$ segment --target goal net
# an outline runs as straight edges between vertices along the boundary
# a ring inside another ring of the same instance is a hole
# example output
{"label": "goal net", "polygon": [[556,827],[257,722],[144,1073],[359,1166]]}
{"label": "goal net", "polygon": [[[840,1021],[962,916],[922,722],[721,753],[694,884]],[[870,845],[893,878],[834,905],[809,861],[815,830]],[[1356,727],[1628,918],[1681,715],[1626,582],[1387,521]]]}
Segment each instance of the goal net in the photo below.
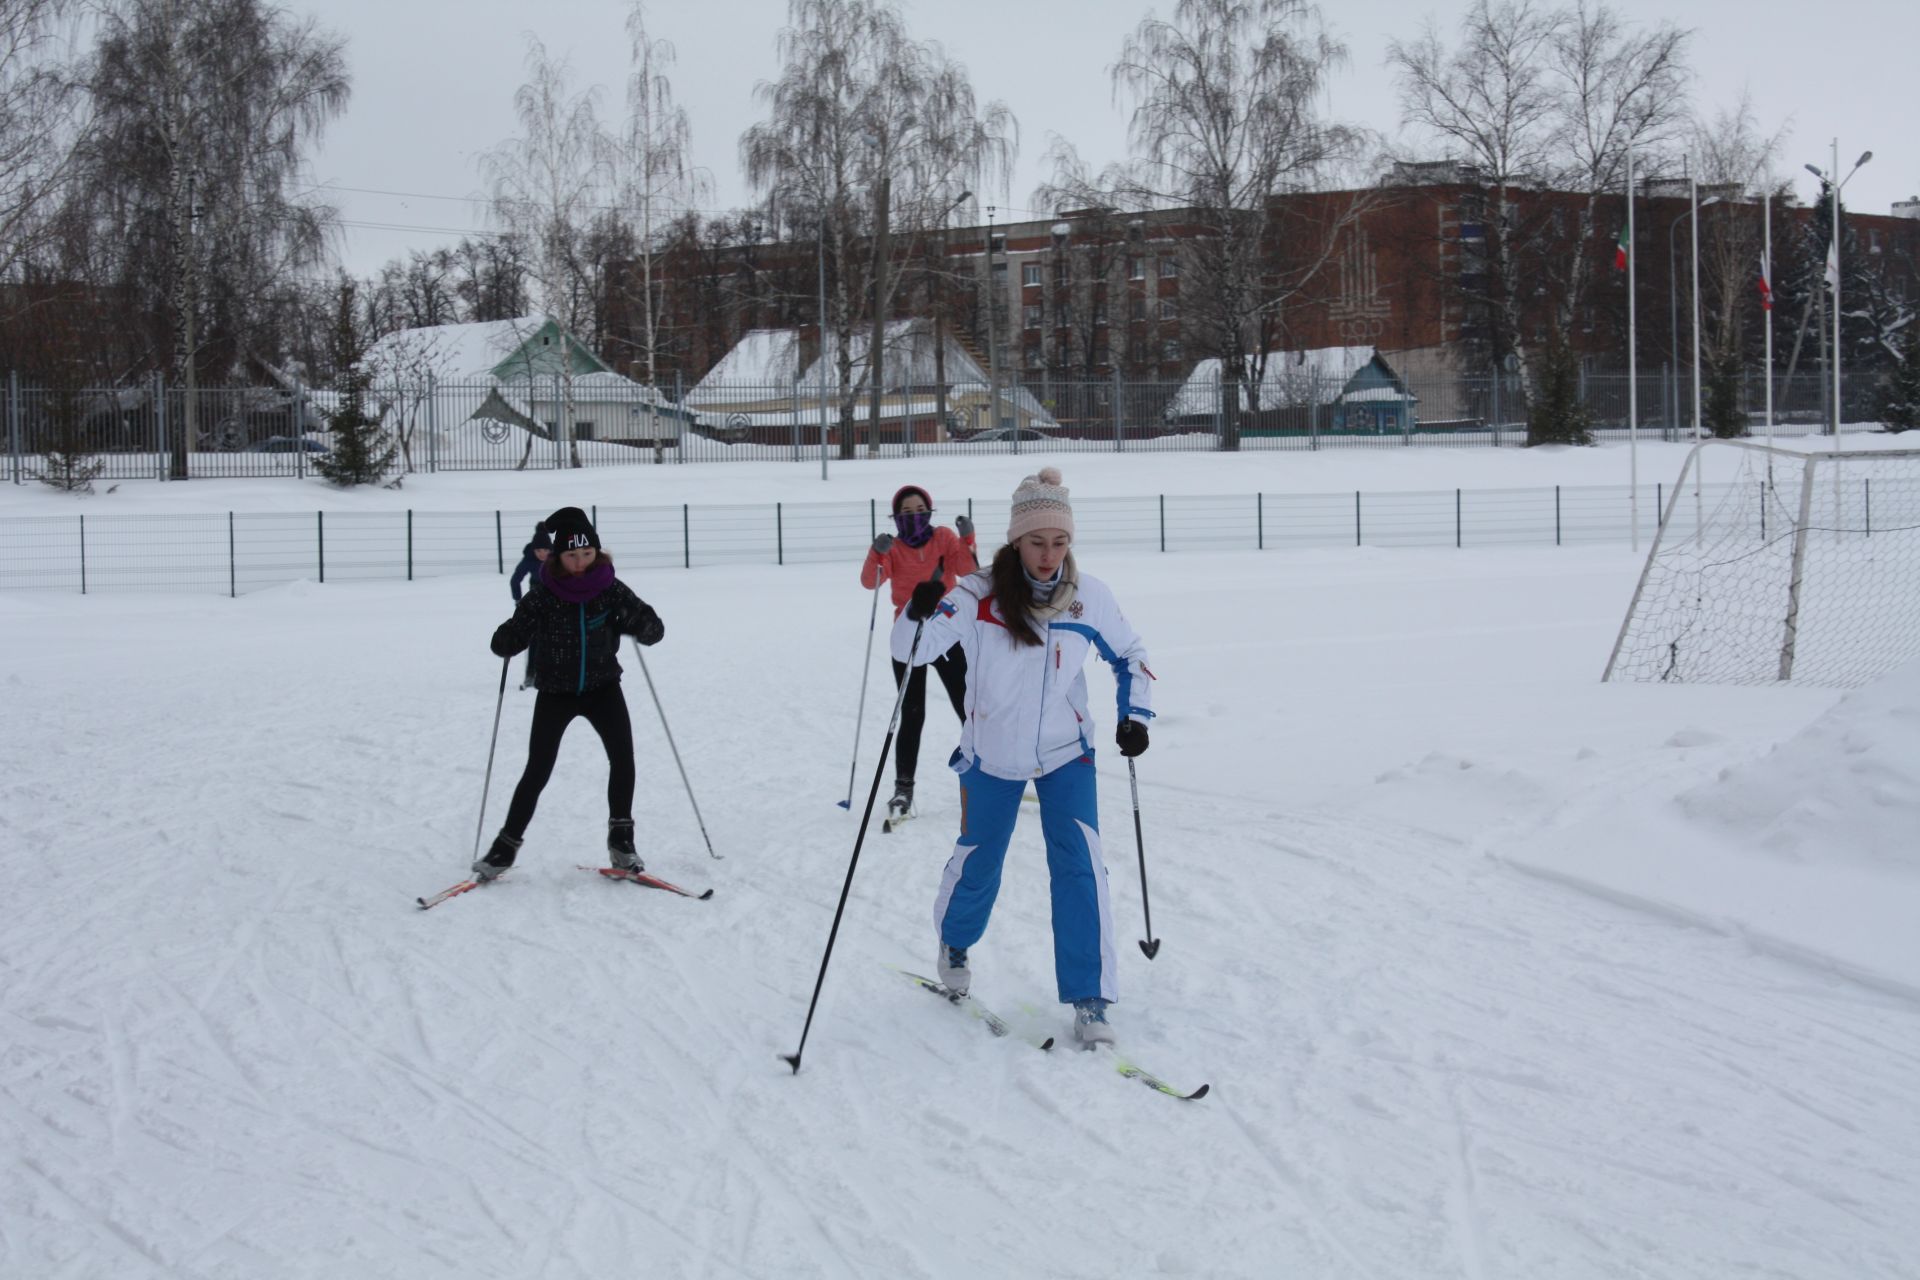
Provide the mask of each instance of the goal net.
{"label": "goal net", "polygon": [[1756,684],[1786,681],[1845,687],[1860,685],[1920,654],[1920,451],[1803,453],[1738,442],[1710,442],[1692,449],[1670,497],[1603,679]]}

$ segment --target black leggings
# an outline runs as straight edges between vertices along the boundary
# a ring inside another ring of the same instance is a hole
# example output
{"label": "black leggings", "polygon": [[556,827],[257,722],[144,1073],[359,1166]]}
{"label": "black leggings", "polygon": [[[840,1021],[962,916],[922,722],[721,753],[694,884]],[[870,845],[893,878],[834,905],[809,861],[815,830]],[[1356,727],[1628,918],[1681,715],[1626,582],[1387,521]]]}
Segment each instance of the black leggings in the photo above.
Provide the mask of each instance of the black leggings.
{"label": "black leggings", "polygon": [[610,820],[631,819],[636,774],[630,718],[620,684],[616,681],[578,696],[540,691],[536,697],[526,766],[512,797],[503,830],[515,838],[523,837],[556,761],[562,737],[575,716],[586,718],[600,737],[609,759],[607,798]]}
{"label": "black leggings", "polygon": [[[895,744],[895,772],[897,781],[914,781],[925,712],[926,690],[926,673],[929,665],[936,671],[947,692],[956,715],[964,722],[967,665],[963,648],[957,644],[930,664],[916,666],[913,670],[901,706],[900,721]],[[905,664],[894,660],[893,665],[897,689],[907,670]]]}

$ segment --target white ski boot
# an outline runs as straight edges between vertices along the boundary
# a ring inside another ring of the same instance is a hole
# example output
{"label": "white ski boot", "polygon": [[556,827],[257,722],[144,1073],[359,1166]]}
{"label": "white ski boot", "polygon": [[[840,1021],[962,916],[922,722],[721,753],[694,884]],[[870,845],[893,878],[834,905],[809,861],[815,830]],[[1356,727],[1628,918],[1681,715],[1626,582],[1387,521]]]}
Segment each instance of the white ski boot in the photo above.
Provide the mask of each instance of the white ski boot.
{"label": "white ski boot", "polygon": [[1089,1049],[1101,1044],[1112,1046],[1116,1039],[1113,1029],[1105,1016],[1109,1001],[1099,998],[1091,998],[1074,1002],[1075,1015],[1074,1028],[1075,1039],[1085,1048]]}
{"label": "white ski boot", "polygon": [[943,941],[939,946],[937,960],[937,976],[940,982],[950,992],[957,995],[966,995],[970,987],[970,976],[967,949],[946,946]]}

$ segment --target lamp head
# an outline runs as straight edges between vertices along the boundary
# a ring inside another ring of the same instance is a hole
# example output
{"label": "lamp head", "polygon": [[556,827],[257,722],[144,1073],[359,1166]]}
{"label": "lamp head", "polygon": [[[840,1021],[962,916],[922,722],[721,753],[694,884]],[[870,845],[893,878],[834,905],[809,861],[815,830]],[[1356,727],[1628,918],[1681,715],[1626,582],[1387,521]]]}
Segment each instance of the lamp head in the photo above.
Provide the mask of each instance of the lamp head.
{"label": "lamp head", "polygon": [[1869,149],[1862,154],[1856,163],[1855,168],[1863,166],[1871,160],[1873,156],[1873,152]]}
{"label": "lamp head", "polygon": [[1826,175],[1822,170],[1810,163],[1803,166],[1806,170],[1822,180],[1826,182]]}

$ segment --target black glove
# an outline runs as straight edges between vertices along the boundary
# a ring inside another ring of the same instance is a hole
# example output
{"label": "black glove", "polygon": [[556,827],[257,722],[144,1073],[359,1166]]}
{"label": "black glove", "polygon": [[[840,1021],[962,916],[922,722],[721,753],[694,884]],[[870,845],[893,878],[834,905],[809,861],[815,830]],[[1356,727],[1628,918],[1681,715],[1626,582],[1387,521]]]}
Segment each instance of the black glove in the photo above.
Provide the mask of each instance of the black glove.
{"label": "black glove", "polygon": [[891,534],[882,533],[876,536],[872,544],[872,549],[876,554],[884,556],[889,552],[894,540]]}
{"label": "black glove", "polygon": [[972,537],[974,530],[973,522],[969,516],[962,514],[955,518],[954,525],[956,532],[964,539]]}
{"label": "black glove", "polygon": [[650,608],[643,608],[639,622],[639,629],[633,633],[636,640],[643,646],[650,646],[658,643],[664,637],[664,625],[657,613]]}
{"label": "black glove", "polygon": [[1122,721],[1117,727],[1115,737],[1116,743],[1123,757],[1131,758],[1139,756],[1147,750],[1149,743],[1149,734],[1147,725],[1141,721],[1129,719]]}
{"label": "black glove", "polygon": [[910,620],[918,622],[930,618],[946,592],[945,584],[937,577],[918,584],[913,590],[904,615]]}

